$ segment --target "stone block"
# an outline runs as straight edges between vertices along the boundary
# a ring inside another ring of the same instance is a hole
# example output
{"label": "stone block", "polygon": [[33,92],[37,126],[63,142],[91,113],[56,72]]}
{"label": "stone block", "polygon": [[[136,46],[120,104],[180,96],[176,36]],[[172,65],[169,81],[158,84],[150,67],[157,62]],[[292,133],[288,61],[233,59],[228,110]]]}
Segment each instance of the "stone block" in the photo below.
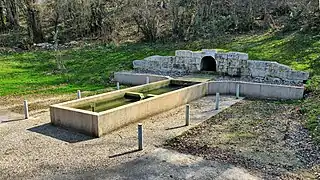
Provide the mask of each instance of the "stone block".
{"label": "stone block", "polygon": [[175,53],[176,56],[179,57],[192,57],[193,52],[188,50],[177,50]]}
{"label": "stone block", "polygon": [[239,60],[248,60],[249,58],[248,54],[244,53],[238,53]]}
{"label": "stone block", "polygon": [[143,60],[137,60],[133,61],[133,68],[136,69],[142,69],[146,68],[147,61]]}
{"label": "stone block", "polygon": [[227,60],[228,59],[228,55],[225,53],[217,53],[216,52],[215,57],[217,61],[222,60]]}
{"label": "stone block", "polygon": [[227,53],[228,60],[238,60],[239,58],[239,57],[238,53],[234,52],[231,52]]}

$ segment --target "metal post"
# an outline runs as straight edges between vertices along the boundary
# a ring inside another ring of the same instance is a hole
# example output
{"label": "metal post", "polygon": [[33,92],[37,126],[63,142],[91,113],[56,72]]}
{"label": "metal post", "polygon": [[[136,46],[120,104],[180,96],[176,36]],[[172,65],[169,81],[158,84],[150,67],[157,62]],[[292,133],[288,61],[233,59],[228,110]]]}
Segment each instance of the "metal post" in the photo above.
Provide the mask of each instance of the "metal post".
{"label": "metal post", "polygon": [[143,150],[143,128],[141,123],[139,123],[138,126],[138,150]]}
{"label": "metal post", "polygon": [[25,119],[29,119],[28,105],[28,104],[27,100],[24,100],[24,109]]}
{"label": "metal post", "polygon": [[220,94],[218,93],[216,93],[216,108],[214,109],[219,110],[219,106]]}
{"label": "metal post", "polygon": [[239,99],[240,95],[240,84],[237,84],[236,89],[236,99]]}
{"label": "metal post", "polygon": [[150,81],[149,77],[146,77],[146,84],[149,84],[150,82]]}
{"label": "metal post", "polygon": [[81,99],[81,91],[79,90],[77,90],[77,98],[80,99]]}
{"label": "metal post", "polygon": [[186,126],[189,126],[190,124],[190,106],[188,103],[186,106],[186,113],[185,111],[186,115],[186,120],[185,118],[186,122]]}
{"label": "metal post", "polygon": [[117,82],[117,90],[120,90],[120,84],[121,83]]}
{"label": "metal post", "polygon": [[95,103],[91,105],[91,108],[92,112],[95,112],[95,108],[96,104]]}

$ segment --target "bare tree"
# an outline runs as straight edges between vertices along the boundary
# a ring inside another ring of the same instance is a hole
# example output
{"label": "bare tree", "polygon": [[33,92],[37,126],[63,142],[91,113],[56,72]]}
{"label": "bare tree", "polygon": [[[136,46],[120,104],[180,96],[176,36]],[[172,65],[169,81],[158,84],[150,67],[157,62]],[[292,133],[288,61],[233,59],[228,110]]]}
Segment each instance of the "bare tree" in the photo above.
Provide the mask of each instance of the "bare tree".
{"label": "bare tree", "polygon": [[5,21],[4,8],[5,10],[4,6],[4,2],[1,0],[0,1],[0,31],[5,29]]}
{"label": "bare tree", "polygon": [[16,0],[4,0],[5,5],[6,9],[6,19],[8,23],[8,26],[12,28],[12,27],[16,27],[19,26],[19,19],[18,8]]}
{"label": "bare tree", "polygon": [[44,40],[44,36],[42,30],[41,21],[39,15],[39,10],[37,9],[36,0],[24,0],[25,5],[26,17],[27,22],[28,26],[28,30],[30,38],[36,43],[43,42]]}

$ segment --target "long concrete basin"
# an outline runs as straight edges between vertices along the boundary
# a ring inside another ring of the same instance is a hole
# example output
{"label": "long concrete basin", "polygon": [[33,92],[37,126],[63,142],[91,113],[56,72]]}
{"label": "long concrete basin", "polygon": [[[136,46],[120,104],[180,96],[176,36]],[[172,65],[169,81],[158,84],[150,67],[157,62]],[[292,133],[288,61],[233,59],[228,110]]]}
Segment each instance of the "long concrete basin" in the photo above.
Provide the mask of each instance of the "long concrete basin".
{"label": "long concrete basin", "polygon": [[[184,81],[170,80],[166,80],[148,84],[111,92],[76,100],[50,106],[51,123],[55,125],[73,129],[91,136],[99,137],[107,133],[109,133],[124,126],[152,115],[166,111],[204,96],[207,94],[208,87],[208,83],[197,83]],[[82,104],[102,100],[112,100],[121,97],[123,97],[126,92],[136,92],[147,91],[170,85],[171,84],[189,84],[189,86],[173,91],[169,92],[146,99],[121,106],[101,112],[93,112],[86,110],[74,108]]]}
{"label": "long concrete basin", "polygon": [[[51,122],[55,125],[73,129],[92,136],[98,137],[144,118],[166,111],[194,100],[207,95],[215,95],[216,93],[232,95],[236,94],[237,85],[240,85],[240,95],[243,97],[248,97],[262,99],[285,99],[303,99],[304,87],[287,86],[256,83],[229,81],[213,81],[201,83],[170,79],[161,81],[107,93],[54,105],[50,106]],[[82,105],[103,100],[106,101],[111,101],[124,96],[126,92],[152,92],[152,90],[159,89],[171,84],[186,85],[187,83],[188,86],[146,99],[122,105],[99,112],[93,112],[87,109],[76,108]]]}

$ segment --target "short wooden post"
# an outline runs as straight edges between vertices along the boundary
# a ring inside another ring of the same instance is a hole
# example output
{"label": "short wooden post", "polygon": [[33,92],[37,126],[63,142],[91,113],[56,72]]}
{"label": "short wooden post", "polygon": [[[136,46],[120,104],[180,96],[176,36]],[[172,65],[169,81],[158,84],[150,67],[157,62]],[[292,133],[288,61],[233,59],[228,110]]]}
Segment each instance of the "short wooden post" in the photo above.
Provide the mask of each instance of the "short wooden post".
{"label": "short wooden post", "polygon": [[143,150],[143,128],[141,123],[139,123],[138,126],[138,150]]}
{"label": "short wooden post", "polygon": [[117,90],[120,90],[120,84],[121,83],[117,82]]}
{"label": "short wooden post", "polygon": [[186,110],[185,115],[186,113],[185,118],[186,122],[186,126],[189,126],[190,124],[190,106],[188,103],[186,106]]}
{"label": "short wooden post", "polygon": [[79,90],[77,90],[77,98],[80,99],[81,99],[81,91]]}
{"label": "short wooden post", "polygon": [[216,105],[215,109],[218,110],[219,110],[219,106],[220,94],[218,93],[216,93]]}
{"label": "short wooden post", "polygon": [[29,113],[28,108],[28,104],[27,100],[24,100],[24,109],[25,119],[29,119]]}
{"label": "short wooden post", "polygon": [[237,84],[236,89],[236,99],[239,99],[240,97],[240,84]]}

